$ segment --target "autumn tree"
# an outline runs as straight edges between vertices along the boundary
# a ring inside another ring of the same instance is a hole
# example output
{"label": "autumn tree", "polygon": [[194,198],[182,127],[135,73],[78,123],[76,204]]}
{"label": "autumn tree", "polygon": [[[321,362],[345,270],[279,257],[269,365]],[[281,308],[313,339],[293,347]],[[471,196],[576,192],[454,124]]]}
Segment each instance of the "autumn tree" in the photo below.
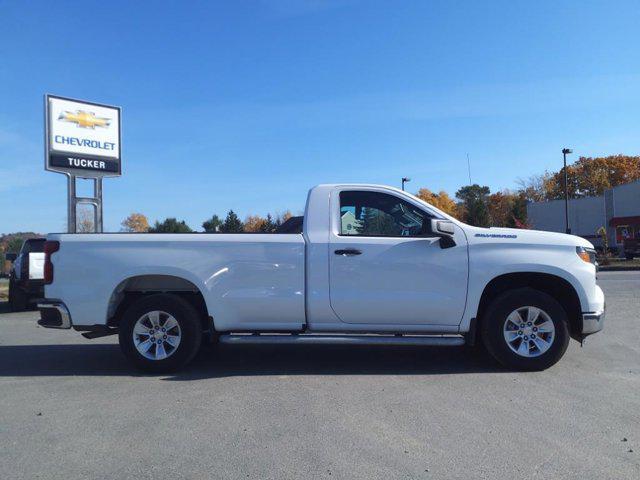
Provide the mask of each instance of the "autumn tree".
{"label": "autumn tree", "polygon": [[91,211],[87,209],[81,209],[76,212],[76,233],[92,233],[96,231],[95,228],[94,217]]}
{"label": "autumn tree", "polygon": [[244,221],[244,232],[264,232],[263,227],[264,228],[267,221],[266,219],[257,215],[248,215]]}
{"label": "autumn tree", "polygon": [[499,227],[506,227],[511,219],[513,204],[513,196],[507,191],[502,192],[498,192],[491,194],[487,197],[487,207],[489,218],[489,225]]}
{"label": "autumn tree", "polygon": [[[567,188],[570,198],[577,198],[602,195],[604,191],[613,187],[640,179],[640,156],[633,156],[615,155],[611,156],[594,158],[588,157],[580,157],[576,163],[567,166]],[[551,183],[550,199],[559,199],[564,198],[564,168],[553,175]]]}
{"label": "autumn tree", "polygon": [[219,232],[223,222],[218,215],[214,214],[211,218],[202,223],[202,226],[205,232],[211,233],[215,233]]}
{"label": "autumn tree", "polygon": [[434,193],[427,188],[421,188],[416,195],[419,198],[433,206],[454,217],[458,217],[460,212],[457,204],[445,191],[441,191],[438,193]]}
{"label": "autumn tree", "polygon": [[131,213],[127,218],[122,221],[121,225],[122,231],[127,232],[132,232],[143,233],[149,231],[149,223],[147,218],[144,214],[140,213]]}
{"label": "autumn tree", "polygon": [[26,239],[27,238],[18,237],[14,237],[7,242],[6,252],[9,253],[18,253],[21,249],[22,245]]}
{"label": "autumn tree", "polygon": [[4,255],[7,253],[17,253],[20,251],[24,241],[30,238],[37,238],[43,235],[32,232],[15,232],[17,233],[5,234],[7,235],[0,234],[0,272],[2,271]]}
{"label": "autumn tree", "polygon": [[489,223],[491,226],[517,228],[528,228],[527,217],[527,207],[526,209],[527,200],[525,194],[521,192],[512,192],[505,190],[491,194],[487,198],[487,208],[489,216]]}
{"label": "autumn tree", "polygon": [[291,211],[287,210],[284,212],[276,215],[274,222],[276,226],[276,228],[281,225],[294,215],[292,215]]}
{"label": "autumn tree", "polygon": [[519,178],[516,182],[519,186],[518,190],[524,197],[527,201],[534,202],[541,202],[549,199],[549,189],[551,188],[552,174],[546,172],[543,174],[533,175],[525,179]]}
{"label": "autumn tree", "polygon": [[[629,183],[640,179],[640,156],[613,155],[605,157],[581,157],[573,164],[567,166],[567,190],[570,198],[577,198],[602,195],[606,190],[619,185]],[[564,167],[558,171],[532,177],[524,181],[519,179],[520,189],[530,201],[544,201],[564,198],[565,191],[564,180]]]}
{"label": "autumn tree", "polygon": [[185,221],[178,221],[176,218],[172,217],[170,218],[166,218],[163,222],[155,221],[154,226],[149,228],[149,233],[190,233],[194,231],[187,225]]}
{"label": "autumn tree", "polygon": [[485,227],[489,226],[490,222],[489,214],[487,206],[487,198],[490,193],[489,187],[475,184],[462,187],[456,192],[456,198],[458,198],[464,208],[464,221],[469,224],[475,226]]}
{"label": "autumn tree", "polygon": [[244,226],[242,222],[238,217],[233,210],[229,210],[225,220],[220,227],[220,232],[227,233],[242,233],[244,230]]}
{"label": "autumn tree", "polygon": [[277,227],[277,226],[271,214],[267,214],[267,215],[264,222],[261,226],[259,231],[263,233],[272,233],[276,231]]}

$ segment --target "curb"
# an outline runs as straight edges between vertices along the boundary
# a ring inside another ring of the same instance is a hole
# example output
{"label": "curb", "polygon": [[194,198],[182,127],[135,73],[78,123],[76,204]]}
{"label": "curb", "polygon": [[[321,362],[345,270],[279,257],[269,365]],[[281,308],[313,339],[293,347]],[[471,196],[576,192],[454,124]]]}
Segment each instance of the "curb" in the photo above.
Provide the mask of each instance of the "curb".
{"label": "curb", "polygon": [[622,266],[618,267],[614,266],[599,266],[598,271],[598,272],[625,271],[640,271],[640,266]]}

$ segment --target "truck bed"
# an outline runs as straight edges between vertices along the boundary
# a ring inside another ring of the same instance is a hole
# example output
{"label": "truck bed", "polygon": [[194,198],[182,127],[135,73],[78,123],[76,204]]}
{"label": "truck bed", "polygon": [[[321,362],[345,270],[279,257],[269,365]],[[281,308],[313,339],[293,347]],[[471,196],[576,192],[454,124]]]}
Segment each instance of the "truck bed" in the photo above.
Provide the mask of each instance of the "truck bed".
{"label": "truck bed", "polygon": [[305,242],[301,234],[133,234],[120,233],[116,234],[51,234],[48,239],[60,241],[60,250],[51,257],[55,272],[55,282],[47,287],[47,298],[63,298],[69,304],[74,326],[105,324],[111,314],[110,305],[127,287],[126,280],[133,276],[144,277],[144,272],[153,273],[154,281],[163,276],[168,277],[167,289],[172,289],[171,277],[185,279],[202,292],[209,313],[216,321],[216,328],[220,330],[250,330],[267,328],[271,330],[297,330],[303,327],[305,316],[304,271]]}

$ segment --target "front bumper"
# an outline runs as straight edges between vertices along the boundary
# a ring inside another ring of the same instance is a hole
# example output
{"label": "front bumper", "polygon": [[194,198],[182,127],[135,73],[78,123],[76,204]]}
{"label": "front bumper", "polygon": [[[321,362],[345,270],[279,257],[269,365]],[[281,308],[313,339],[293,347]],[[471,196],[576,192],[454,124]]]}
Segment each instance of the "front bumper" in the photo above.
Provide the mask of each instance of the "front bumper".
{"label": "front bumper", "polygon": [[70,329],[72,325],[71,316],[66,306],[62,302],[50,301],[44,301],[37,304],[41,317],[37,323],[45,328]]}
{"label": "front bumper", "polygon": [[581,334],[582,338],[602,330],[605,317],[605,298],[602,289],[597,285],[595,285],[595,289],[590,297],[587,305],[584,305],[585,309],[582,314],[582,330]]}
{"label": "front bumper", "polygon": [[586,336],[597,332],[602,330],[604,322],[605,316],[605,307],[599,312],[583,313],[582,330],[582,334]]}

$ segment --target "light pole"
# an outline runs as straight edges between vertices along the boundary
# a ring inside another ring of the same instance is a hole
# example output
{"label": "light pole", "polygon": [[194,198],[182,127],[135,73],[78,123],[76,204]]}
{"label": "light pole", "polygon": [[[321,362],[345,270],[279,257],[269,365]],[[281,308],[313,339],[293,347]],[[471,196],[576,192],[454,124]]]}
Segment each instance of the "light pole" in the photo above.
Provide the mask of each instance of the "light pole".
{"label": "light pole", "polygon": [[564,179],[565,201],[565,223],[566,233],[569,234],[571,233],[571,229],[569,228],[568,211],[568,182],[567,167],[566,158],[567,154],[573,153],[571,149],[567,148],[563,148],[562,151],[563,155],[564,169]]}
{"label": "light pole", "polygon": [[405,183],[410,182],[411,180],[410,178],[406,177],[402,177],[401,182],[401,188],[403,192],[405,189]]}

